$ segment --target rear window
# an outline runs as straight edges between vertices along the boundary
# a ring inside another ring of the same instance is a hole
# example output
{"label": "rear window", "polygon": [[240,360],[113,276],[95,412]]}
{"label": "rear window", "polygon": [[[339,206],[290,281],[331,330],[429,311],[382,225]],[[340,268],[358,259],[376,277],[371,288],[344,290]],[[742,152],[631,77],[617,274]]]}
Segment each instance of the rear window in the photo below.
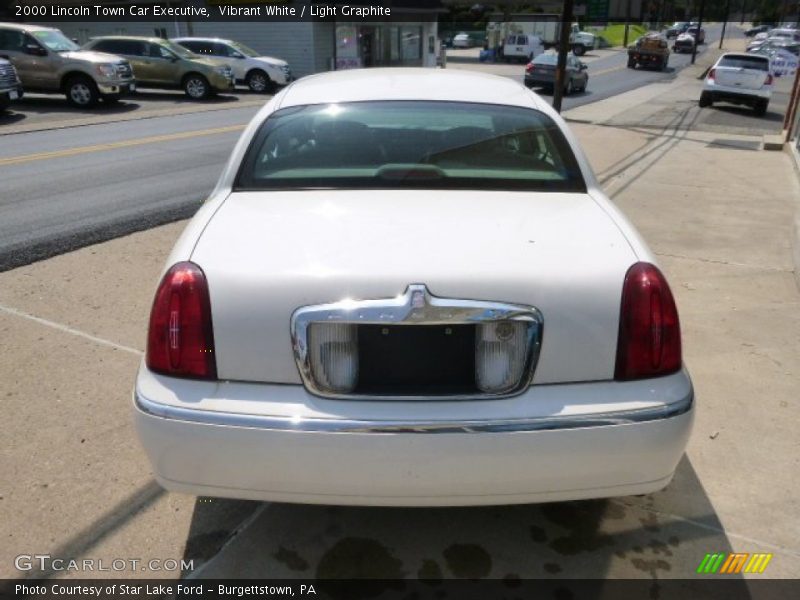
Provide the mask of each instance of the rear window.
{"label": "rear window", "polygon": [[725,56],[720,59],[719,64],[720,67],[740,68],[754,70],[769,71],[769,61],[765,58],[757,56]]}
{"label": "rear window", "polygon": [[255,136],[246,154],[237,179],[237,189],[384,188],[469,189],[581,191],[586,189],[576,159],[558,126],[540,111],[518,107],[468,103],[405,101],[379,101],[293,107],[277,111],[267,119]]}

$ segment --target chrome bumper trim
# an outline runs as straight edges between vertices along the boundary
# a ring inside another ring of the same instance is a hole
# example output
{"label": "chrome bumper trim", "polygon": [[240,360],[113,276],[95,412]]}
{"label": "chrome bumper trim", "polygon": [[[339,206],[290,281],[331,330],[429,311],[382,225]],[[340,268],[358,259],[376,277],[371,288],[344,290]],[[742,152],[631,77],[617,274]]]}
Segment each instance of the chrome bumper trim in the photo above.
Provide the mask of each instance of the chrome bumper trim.
{"label": "chrome bumper trim", "polygon": [[251,415],[181,408],[154,402],[142,396],[134,389],[134,402],[137,409],[146,414],[166,419],[209,425],[249,428],[285,432],[299,432],[379,434],[482,433],[518,433],[622,425],[667,419],[679,416],[691,411],[694,401],[694,390],[690,389],[686,397],[677,402],[658,407],[587,415],[561,416],[502,420],[427,421],[404,420],[400,421],[329,419]]}

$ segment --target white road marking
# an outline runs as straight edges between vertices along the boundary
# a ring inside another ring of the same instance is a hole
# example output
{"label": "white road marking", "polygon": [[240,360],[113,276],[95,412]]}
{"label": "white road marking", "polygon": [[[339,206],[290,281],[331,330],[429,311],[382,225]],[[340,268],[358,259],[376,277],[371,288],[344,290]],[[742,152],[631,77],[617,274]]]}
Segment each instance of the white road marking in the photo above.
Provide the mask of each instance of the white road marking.
{"label": "white road marking", "polygon": [[0,311],[4,312],[11,315],[30,320],[35,322],[82,338],[99,344],[130,353],[140,357],[143,356],[143,352],[137,349],[122,345],[73,328],[56,322],[33,315],[5,305],[0,305]]}

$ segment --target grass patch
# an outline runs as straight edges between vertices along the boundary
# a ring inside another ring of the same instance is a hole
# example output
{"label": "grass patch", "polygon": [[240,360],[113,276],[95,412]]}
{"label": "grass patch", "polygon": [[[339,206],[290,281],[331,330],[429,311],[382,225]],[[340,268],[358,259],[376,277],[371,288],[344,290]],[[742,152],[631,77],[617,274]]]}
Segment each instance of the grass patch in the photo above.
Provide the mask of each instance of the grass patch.
{"label": "grass patch", "polygon": [[[624,24],[611,24],[597,33],[604,38],[610,46],[623,46],[625,26]],[[645,34],[648,30],[642,26],[637,24],[631,24],[629,27],[628,44],[632,43],[639,37]]]}

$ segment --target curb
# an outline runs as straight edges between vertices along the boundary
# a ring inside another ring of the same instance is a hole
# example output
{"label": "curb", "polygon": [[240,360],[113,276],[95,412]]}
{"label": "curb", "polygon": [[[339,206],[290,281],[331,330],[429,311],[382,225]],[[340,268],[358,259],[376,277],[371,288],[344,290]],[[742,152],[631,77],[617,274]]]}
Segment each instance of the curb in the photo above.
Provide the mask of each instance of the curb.
{"label": "curb", "polygon": [[[800,205],[798,205],[794,220],[794,233],[792,243],[792,252],[794,267],[793,271],[797,287],[800,289]],[[791,159],[796,173],[800,180],[800,152],[796,144],[796,140],[791,140],[786,146],[786,150]]]}

